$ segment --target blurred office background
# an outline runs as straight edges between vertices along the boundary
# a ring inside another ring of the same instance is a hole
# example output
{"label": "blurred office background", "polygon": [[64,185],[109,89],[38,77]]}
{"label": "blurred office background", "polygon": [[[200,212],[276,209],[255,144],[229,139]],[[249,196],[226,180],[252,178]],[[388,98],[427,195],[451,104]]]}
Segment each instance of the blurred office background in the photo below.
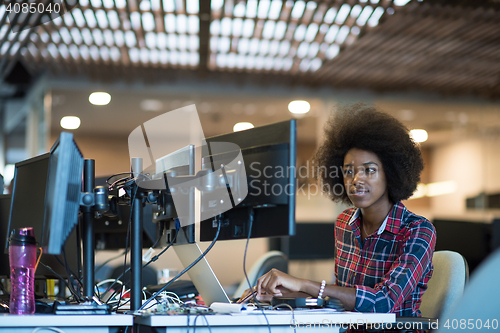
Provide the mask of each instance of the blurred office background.
{"label": "blurred office background", "polygon": [[[467,221],[488,231],[479,231],[477,240],[483,243],[479,256],[494,246],[493,220],[500,215],[500,109],[500,4],[493,0],[351,0],[284,1],[274,0],[80,0],[66,3],[68,12],[34,28],[27,28],[38,18],[32,13],[22,17],[8,12],[7,2],[0,6],[0,173],[4,175],[7,188],[12,178],[15,163],[48,151],[61,131],[61,119],[66,116],[79,117],[79,127],[71,130],[85,157],[95,159],[97,176],[102,177],[130,170],[127,138],[131,131],[149,119],[182,106],[195,104],[206,137],[231,132],[237,122],[248,122],[258,126],[294,118],[298,121],[298,166],[312,166],[311,158],[322,139],[322,127],[337,104],[360,102],[374,104],[399,119],[411,129],[425,129],[428,138],[421,143],[425,166],[419,191],[405,203],[410,210],[442,223],[443,230],[457,230],[455,221]],[[296,216],[300,223],[323,222],[332,224],[342,208],[317,192],[312,174],[300,174]],[[244,241],[218,242],[207,258],[224,285],[232,285],[241,281]],[[332,280],[333,259],[291,261],[289,272],[307,278]],[[248,254],[248,267],[269,248],[267,240],[254,239]],[[180,270],[180,264],[173,253],[167,253],[154,265],[158,269],[168,268]],[[307,101],[311,109],[306,113],[296,114],[289,112],[289,103],[295,100]],[[107,92],[111,98],[107,105],[92,105],[88,97],[94,92]],[[98,251],[97,264],[121,252]],[[444,240],[461,236],[444,232],[438,236]],[[121,257],[109,263],[116,266],[124,263]],[[471,240],[469,247],[478,248]]]}

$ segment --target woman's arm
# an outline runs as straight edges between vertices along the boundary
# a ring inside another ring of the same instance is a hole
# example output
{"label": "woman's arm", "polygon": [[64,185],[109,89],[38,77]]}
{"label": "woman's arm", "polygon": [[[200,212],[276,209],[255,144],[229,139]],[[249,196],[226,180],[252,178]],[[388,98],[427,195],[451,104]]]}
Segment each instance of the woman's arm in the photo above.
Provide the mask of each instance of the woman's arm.
{"label": "woman's arm", "polygon": [[[345,287],[334,285],[327,285],[323,295],[339,299],[347,310],[354,310],[362,312],[391,312],[400,307],[410,293],[414,291],[431,261],[435,243],[435,232],[430,222],[424,222],[409,230],[410,234],[404,246],[403,254],[394,261],[392,266],[379,283],[372,287],[363,286]],[[310,280],[299,279],[274,269],[257,280],[257,297],[262,300],[268,299],[273,296],[281,296],[283,287],[292,292],[304,292],[317,298],[321,284]]]}
{"label": "woman's arm", "polygon": [[[276,269],[273,269],[257,280],[257,299],[262,300],[268,300],[269,296],[281,296],[284,290],[292,292],[303,292],[317,298],[320,289],[321,283],[309,280],[297,278],[282,272]],[[356,302],[356,288],[342,287],[334,285],[326,285],[323,295],[339,299],[346,310],[350,310],[354,309]]]}

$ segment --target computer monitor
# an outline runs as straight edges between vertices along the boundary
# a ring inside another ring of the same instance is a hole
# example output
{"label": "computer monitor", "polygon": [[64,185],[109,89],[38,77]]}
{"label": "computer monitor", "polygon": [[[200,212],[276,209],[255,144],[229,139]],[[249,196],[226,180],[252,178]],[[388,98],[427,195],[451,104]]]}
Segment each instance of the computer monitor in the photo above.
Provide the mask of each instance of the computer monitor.
{"label": "computer monitor", "polygon": [[[1,228],[3,252],[8,256],[8,239],[10,234],[14,229],[26,227],[33,227],[36,239],[39,244],[42,238],[44,217],[45,198],[49,161],[49,154],[44,154],[15,164],[15,173],[13,181],[13,191],[12,196],[8,195],[2,197],[2,212],[1,216],[2,222]],[[68,277],[67,270],[55,257],[44,252],[41,259],[42,263],[52,268],[55,273],[41,265],[39,265],[35,274],[37,278],[58,278],[57,274],[64,278]],[[69,240],[65,247],[65,252],[68,265],[70,270],[76,274],[79,270],[78,249],[78,243],[76,229],[69,234]],[[7,211],[4,210],[7,205],[11,208]],[[62,258],[59,258],[62,263]]]}
{"label": "computer monitor", "polygon": [[471,273],[492,251],[492,224],[482,222],[454,220],[434,219],[432,222],[436,230],[437,237],[435,251],[446,250],[456,251],[461,254],[467,260]]}
{"label": "computer monitor", "polygon": [[[157,202],[153,204],[145,204],[143,211],[143,240],[142,244],[144,248],[149,248],[157,241],[161,231],[165,231],[165,239],[159,241],[156,246],[160,247],[174,240],[174,244],[195,243],[195,235],[194,216],[184,216],[188,224],[179,228],[178,235],[175,219],[181,214],[188,215],[194,211],[194,187],[175,193],[178,199],[186,203],[179,206],[180,212],[176,210],[173,198],[174,194],[170,193],[165,173],[174,172],[176,176],[194,175],[195,169],[195,149],[193,145],[189,145],[156,160],[155,167],[150,181],[139,181],[138,185],[142,188],[156,192]],[[105,216],[95,221],[96,250],[107,250],[125,248],[126,244],[126,235],[130,218],[130,205],[117,205],[117,216]],[[108,186],[109,177],[96,178],[95,185]],[[120,190],[114,187],[109,194],[118,198]],[[190,217],[192,222],[187,221]]]}
{"label": "computer monitor", "polygon": [[60,254],[64,244],[75,227],[78,223],[78,215],[80,208],[80,194],[82,190],[82,180],[84,159],[82,154],[75,142],[72,133],[62,132],[50,151],[47,184],[45,196],[45,206],[44,225],[42,233],[41,244],[45,253],[53,254],[57,255]]}
{"label": "computer monitor", "polygon": [[[126,246],[126,238],[130,217],[130,205],[114,205],[115,214],[106,214],[100,218],[94,220],[95,250],[109,250],[124,249]],[[143,248],[148,248],[153,246],[160,234],[160,225],[153,222],[153,207],[150,205],[146,205],[143,210]],[[95,177],[95,185],[98,186],[108,187],[110,185],[106,181],[113,177],[105,176],[105,177]],[[118,190],[114,189],[109,192],[110,196],[118,197]],[[161,245],[160,241],[157,246]]]}
{"label": "computer monitor", "polygon": [[10,211],[11,201],[11,197],[10,193],[5,195],[0,195],[0,248],[1,249],[0,254],[0,277],[6,277],[10,276],[9,257],[8,253],[5,253],[4,250],[6,247],[7,238],[5,237],[4,232],[7,233],[8,226],[9,222]]}
{"label": "computer monitor", "polygon": [[491,249],[493,253],[496,249],[500,248],[500,218],[497,218],[492,221],[492,247]]}
{"label": "computer monitor", "polygon": [[[252,238],[265,237],[289,236],[295,234],[295,193],[296,171],[296,120],[278,123],[205,139],[207,144],[202,150],[202,169],[210,169],[214,171],[222,165],[228,165],[239,152],[234,150],[220,151],[214,154],[211,150],[212,144],[221,143],[231,143],[240,147],[245,169],[248,194],[242,201],[233,198],[233,208],[223,213],[219,240],[243,239],[248,237],[250,216],[254,216],[250,235]],[[213,223],[213,219],[207,219],[200,222],[200,241],[211,241],[215,236],[217,228],[217,223]],[[206,193],[201,193],[202,209],[214,204],[209,194],[210,202],[203,198]],[[231,197],[230,185],[235,184],[226,184]]]}
{"label": "computer monitor", "polygon": [[294,236],[287,237],[273,238],[269,238],[269,251],[276,250],[283,252],[287,256],[289,260],[323,260],[334,259],[335,255],[335,237],[334,233],[335,225],[333,222],[309,222],[305,223],[296,223],[296,232]]}
{"label": "computer monitor", "polygon": [[[130,219],[130,206],[120,206],[119,209],[118,216],[105,216],[94,220],[95,246],[95,250],[109,250],[124,249],[126,246],[126,239],[128,227]],[[153,207],[150,205],[146,205],[143,210],[143,240],[142,244],[143,248],[148,248],[153,246],[160,234],[160,225],[156,223],[153,223]],[[158,241],[157,247],[162,244]]]}
{"label": "computer monitor", "polygon": [[[183,190],[179,189],[175,190],[168,188],[168,191],[163,191],[158,199],[158,203],[153,208],[153,218],[155,222],[165,222],[166,238],[167,245],[171,243],[177,245],[191,243],[195,243],[195,188],[191,187]],[[153,179],[166,181],[165,188],[169,187],[168,181],[171,176],[193,176],[195,173],[195,149],[194,145],[189,145],[156,160],[156,167]]]}

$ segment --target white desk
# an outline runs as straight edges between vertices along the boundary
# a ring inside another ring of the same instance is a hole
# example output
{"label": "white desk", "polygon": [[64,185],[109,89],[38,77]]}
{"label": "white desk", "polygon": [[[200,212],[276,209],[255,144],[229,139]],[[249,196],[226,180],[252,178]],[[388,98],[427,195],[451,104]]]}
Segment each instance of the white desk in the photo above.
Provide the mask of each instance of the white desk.
{"label": "white desk", "polygon": [[[37,330],[37,333],[57,333],[57,329],[65,333],[112,333],[117,332],[120,327],[133,326],[133,315],[124,315],[120,314],[112,315],[57,315],[45,314],[23,315],[0,314],[0,332],[4,333],[31,333]],[[56,328],[56,330],[42,329],[43,328]]]}
{"label": "white desk", "polygon": [[201,333],[218,332],[237,332],[268,333],[270,327],[272,333],[308,332],[313,329],[323,332],[343,332],[348,328],[350,323],[354,324],[379,323],[392,323],[396,321],[395,314],[380,314],[347,312],[341,313],[321,312],[313,313],[309,311],[295,311],[292,317],[291,311],[273,311],[274,314],[267,312],[265,318],[259,310],[249,314],[239,314],[223,315],[225,314],[199,316],[193,315],[172,316],[164,315],[143,316],[135,318],[135,333],[148,333],[153,332],[164,333],[178,333],[197,332]]}

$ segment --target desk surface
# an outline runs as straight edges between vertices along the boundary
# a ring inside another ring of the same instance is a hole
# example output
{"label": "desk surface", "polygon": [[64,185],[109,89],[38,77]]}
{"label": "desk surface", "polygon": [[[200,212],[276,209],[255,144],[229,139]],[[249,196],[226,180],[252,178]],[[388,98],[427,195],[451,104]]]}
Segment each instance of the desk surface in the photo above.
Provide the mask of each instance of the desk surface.
{"label": "desk surface", "polygon": [[76,333],[118,333],[121,327],[132,326],[134,319],[132,315],[59,315],[45,314],[23,315],[0,314],[0,333],[34,333],[38,332],[42,333],[53,332]]}
{"label": "desk surface", "polygon": [[[307,328],[308,323],[314,325],[313,329],[324,331],[328,327],[330,332],[338,332],[342,330],[341,324],[395,323],[395,314],[358,313],[354,312],[335,312],[320,310],[297,310],[292,312],[288,310],[278,311],[265,311],[265,316],[257,310],[249,313],[196,315],[164,315],[136,316],[119,314],[111,315],[55,315],[41,314],[18,316],[20,315],[0,314],[0,332],[21,333],[43,332],[48,329],[57,328],[68,333],[114,333],[118,331],[118,327],[137,325],[139,332],[186,332],[186,328],[198,328],[200,332],[235,332],[249,332],[253,333],[266,332],[271,328],[273,333],[290,332],[290,328]],[[148,331],[147,328],[156,328]]]}
{"label": "desk surface", "polygon": [[310,322],[323,323],[326,325],[332,325],[346,323],[357,323],[361,324],[374,323],[394,323],[396,320],[395,314],[379,313],[336,312],[318,311],[312,311],[308,310],[302,311],[298,310],[293,312],[288,310],[280,311],[265,311],[265,316],[263,316],[261,311],[254,311],[250,313],[242,314],[219,314],[180,316],[159,315],[141,316],[135,318],[135,324],[153,327],[192,326],[237,326],[270,325],[285,325],[289,326],[293,321],[303,323]]}
{"label": "desk surface", "polygon": [[59,315],[45,314],[23,315],[0,314],[0,329],[8,327],[36,327],[47,326],[66,327],[85,326],[90,327],[129,326],[133,326],[133,315],[127,315],[118,314],[108,315]]}

